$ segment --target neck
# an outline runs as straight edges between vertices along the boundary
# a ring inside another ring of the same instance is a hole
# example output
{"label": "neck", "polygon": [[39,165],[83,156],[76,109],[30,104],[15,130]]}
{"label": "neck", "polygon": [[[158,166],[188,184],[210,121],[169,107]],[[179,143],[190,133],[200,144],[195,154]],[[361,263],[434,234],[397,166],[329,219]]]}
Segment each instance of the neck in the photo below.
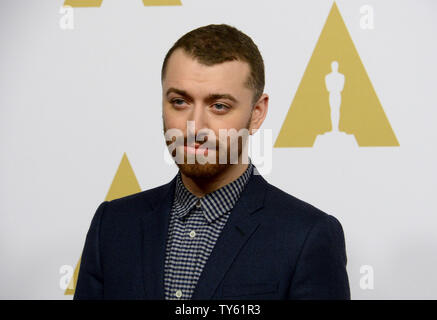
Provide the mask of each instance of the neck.
{"label": "neck", "polygon": [[248,168],[249,164],[238,163],[230,166],[225,170],[217,175],[215,178],[207,181],[199,181],[191,178],[187,176],[181,172],[181,177],[184,184],[187,189],[192,193],[198,197],[202,197],[207,194],[219,189],[235,180],[243,174],[247,168]]}

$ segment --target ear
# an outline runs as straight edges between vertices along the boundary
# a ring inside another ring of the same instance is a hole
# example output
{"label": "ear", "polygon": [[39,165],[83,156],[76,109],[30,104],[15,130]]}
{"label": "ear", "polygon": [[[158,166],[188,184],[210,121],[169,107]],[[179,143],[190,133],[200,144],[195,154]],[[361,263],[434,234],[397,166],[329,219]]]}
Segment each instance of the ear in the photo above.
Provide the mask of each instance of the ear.
{"label": "ear", "polygon": [[249,132],[251,136],[254,133],[259,129],[263,122],[267,114],[268,108],[269,97],[267,94],[263,93],[254,106],[252,112],[251,123],[250,121]]}

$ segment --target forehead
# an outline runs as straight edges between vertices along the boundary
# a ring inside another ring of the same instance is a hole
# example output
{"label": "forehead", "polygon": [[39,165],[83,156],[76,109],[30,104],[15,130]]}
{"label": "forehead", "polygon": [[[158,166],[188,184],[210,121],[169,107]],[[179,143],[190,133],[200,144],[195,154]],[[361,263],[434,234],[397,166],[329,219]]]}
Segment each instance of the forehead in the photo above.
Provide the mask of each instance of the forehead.
{"label": "forehead", "polygon": [[163,82],[163,88],[175,87],[186,90],[193,90],[199,92],[204,90],[207,95],[213,90],[224,91],[242,94],[251,94],[250,90],[245,84],[248,78],[250,72],[250,68],[247,62],[237,60],[231,61],[227,61],[222,63],[209,66],[202,64],[179,48],[174,51],[167,62],[166,73]]}

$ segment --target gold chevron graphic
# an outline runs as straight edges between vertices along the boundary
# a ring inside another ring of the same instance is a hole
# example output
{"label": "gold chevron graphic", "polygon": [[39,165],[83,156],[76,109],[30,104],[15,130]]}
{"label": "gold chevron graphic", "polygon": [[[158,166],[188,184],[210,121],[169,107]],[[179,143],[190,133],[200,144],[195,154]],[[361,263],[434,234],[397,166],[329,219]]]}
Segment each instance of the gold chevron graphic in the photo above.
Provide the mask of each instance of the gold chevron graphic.
{"label": "gold chevron graphic", "polygon": [[[103,1],[104,0],[65,0],[64,2],[64,6],[69,5],[67,6],[76,7],[100,7]],[[179,0],[142,0],[144,6],[173,6],[182,5],[181,1]]]}
{"label": "gold chevron graphic", "polygon": [[[129,161],[127,157],[126,153],[124,153],[121,161],[117,171],[108,192],[106,196],[105,201],[109,201],[136,193],[141,191],[139,184]],[[64,295],[74,295],[75,290],[80,266],[81,259],[79,259],[74,272],[72,279],[71,279],[67,288],[64,293]]]}
{"label": "gold chevron graphic", "polygon": [[332,61],[339,61],[339,70],[345,77],[344,87],[341,96],[339,131],[354,135],[359,146],[399,146],[398,142],[360,58],[335,2],[334,2],[301,81],[274,145],[277,148],[302,147],[312,147],[317,136],[332,130],[329,100],[329,93],[325,87],[324,76],[330,72]]}

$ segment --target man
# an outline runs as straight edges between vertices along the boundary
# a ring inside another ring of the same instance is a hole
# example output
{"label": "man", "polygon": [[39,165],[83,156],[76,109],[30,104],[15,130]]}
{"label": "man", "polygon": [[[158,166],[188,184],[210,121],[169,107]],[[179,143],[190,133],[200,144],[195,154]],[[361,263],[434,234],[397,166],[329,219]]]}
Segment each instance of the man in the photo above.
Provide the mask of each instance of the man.
{"label": "man", "polygon": [[[251,134],[259,129],[267,114],[269,96],[264,93],[264,64],[257,47],[249,37],[233,27],[226,25],[209,25],[189,32],[176,42],[165,57],[162,69],[163,117],[166,142],[172,155],[177,158],[178,174],[167,184],[126,197],[101,204],[95,213],[85,242],[74,299],[350,299],[350,294],[346,266],[345,242],[342,228],[337,219],[269,184],[259,173],[250,160],[244,161],[244,139],[220,135],[220,130],[246,130]],[[166,135],[168,131],[184,133],[181,139],[172,134]],[[208,156],[209,162],[198,160],[197,156]],[[231,158],[231,148],[236,146],[238,152]],[[192,134],[202,136],[193,141]]]}

